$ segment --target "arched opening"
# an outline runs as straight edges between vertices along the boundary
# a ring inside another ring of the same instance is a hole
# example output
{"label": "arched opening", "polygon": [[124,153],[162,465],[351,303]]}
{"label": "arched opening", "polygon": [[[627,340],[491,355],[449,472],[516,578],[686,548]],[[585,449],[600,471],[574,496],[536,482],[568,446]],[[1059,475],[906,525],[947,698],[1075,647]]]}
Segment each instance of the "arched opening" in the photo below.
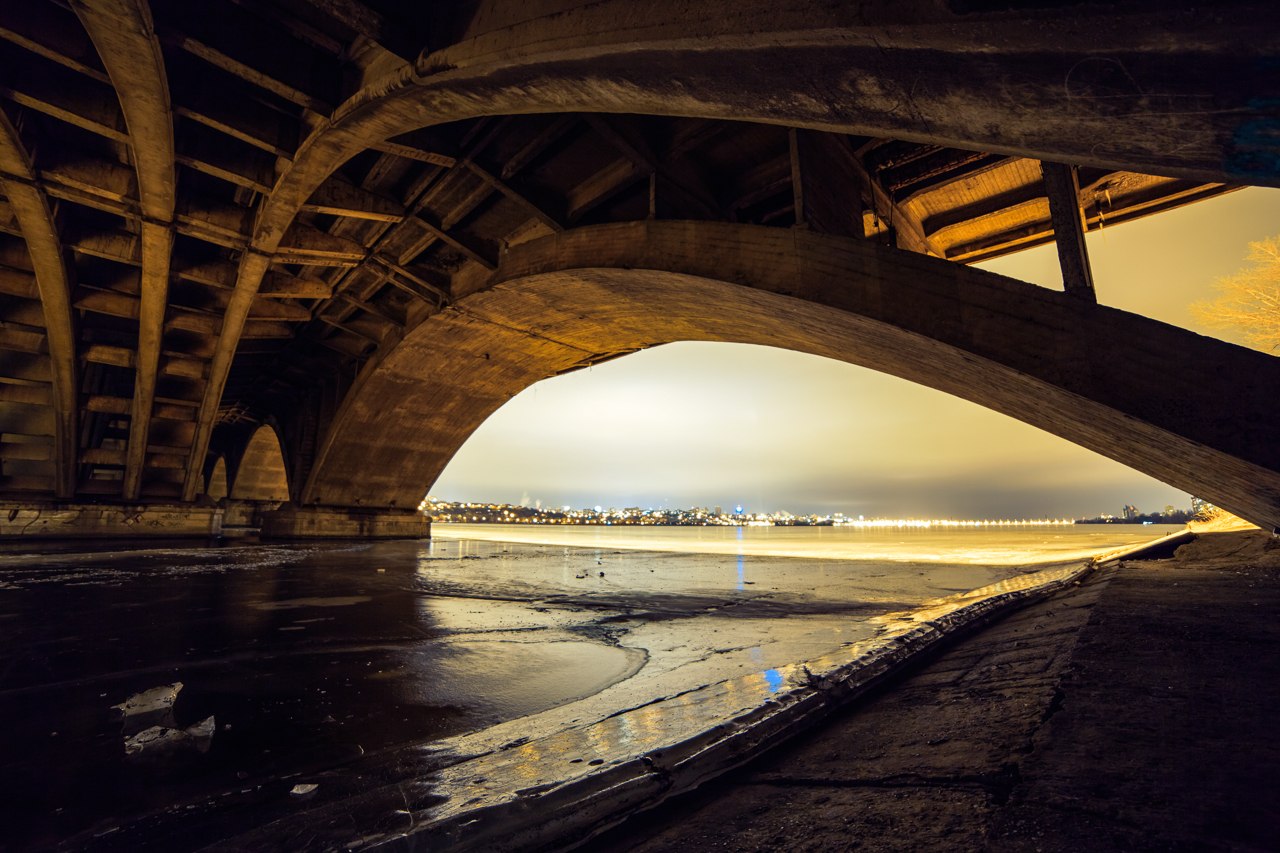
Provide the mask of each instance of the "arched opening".
{"label": "arched opening", "polygon": [[1280,414],[1272,389],[1280,380],[1280,366],[1267,356],[1027,284],[929,257],[883,257],[879,246],[804,232],[707,223],[659,222],[587,228],[515,247],[487,286],[426,321],[365,370],[343,403],[317,457],[302,502],[412,508],[468,436],[509,398],[538,380],[627,352],[677,340],[753,343],[805,352],[868,367],[961,397],[1058,435],[1253,520],[1280,523],[1280,451],[1266,436]]}
{"label": "arched opening", "polygon": [[1122,506],[1189,508],[1188,495],[1093,452],[975,404],[865,368],[797,352],[733,343],[678,342],[632,354],[593,368],[545,380],[522,392],[489,417],[458,451],[430,491],[439,500],[509,503],[550,510],[571,507],[707,508],[745,506],[751,511],[898,518],[976,519],[1089,517],[1120,512]]}
{"label": "arched opening", "polygon": [[268,501],[281,502],[290,499],[284,458],[279,439],[274,428],[269,425],[263,425],[256,430],[250,439],[241,458],[229,496],[237,500]]}
{"label": "arched opening", "polygon": [[205,493],[210,498],[216,501],[228,496],[228,486],[227,469],[225,457],[220,456],[217,460],[208,476]]}
{"label": "arched opening", "polygon": [[[535,384],[495,412],[459,451],[430,491],[440,501],[492,501],[548,508],[671,505],[667,498],[686,497],[680,505],[714,507],[731,498],[759,506],[758,494],[768,495],[771,508],[869,511],[894,518],[910,512],[951,518],[949,495],[964,494],[964,516],[1081,517],[1120,513],[1129,503],[1154,513],[1187,507],[1186,493],[1039,430],[949,396],[881,374],[798,353],[722,344],[676,343]],[[1098,295],[1101,303],[1235,343],[1193,313],[1192,306],[1215,295],[1214,279],[1240,266],[1244,244],[1271,236],[1270,224],[1280,209],[1280,191],[1253,188],[1086,235],[1091,259],[1100,274]],[[1063,289],[1057,249],[1049,244],[976,264],[980,268],[1056,290]],[[821,466],[805,468],[809,448],[826,449]],[[974,473],[967,481],[955,476],[961,468]],[[1158,294],[1148,286],[1151,279],[1162,282]],[[758,463],[775,474],[753,472]]]}

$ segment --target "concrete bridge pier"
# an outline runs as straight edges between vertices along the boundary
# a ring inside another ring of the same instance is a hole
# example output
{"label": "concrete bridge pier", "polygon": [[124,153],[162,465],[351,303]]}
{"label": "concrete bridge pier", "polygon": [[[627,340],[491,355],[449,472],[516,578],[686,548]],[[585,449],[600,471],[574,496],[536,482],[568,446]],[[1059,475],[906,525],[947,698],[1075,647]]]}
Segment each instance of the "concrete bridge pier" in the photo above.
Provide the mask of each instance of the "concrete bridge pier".
{"label": "concrete bridge pier", "polygon": [[226,508],[211,501],[191,504],[173,503],[125,503],[0,501],[0,541],[67,539],[216,538],[222,535]]}
{"label": "concrete bridge pier", "polygon": [[202,539],[233,538],[258,532],[262,539],[281,540],[316,539],[408,539],[429,538],[431,518],[415,510],[373,509],[338,507],[306,507],[268,502],[225,500],[193,503],[134,504],[75,502],[0,502],[0,541],[83,539]]}
{"label": "concrete bridge pier", "polygon": [[418,510],[370,509],[348,507],[304,506],[286,504],[275,510],[261,513],[261,538],[277,540],[302,539],[402,539],[429,538],[431,519]]}

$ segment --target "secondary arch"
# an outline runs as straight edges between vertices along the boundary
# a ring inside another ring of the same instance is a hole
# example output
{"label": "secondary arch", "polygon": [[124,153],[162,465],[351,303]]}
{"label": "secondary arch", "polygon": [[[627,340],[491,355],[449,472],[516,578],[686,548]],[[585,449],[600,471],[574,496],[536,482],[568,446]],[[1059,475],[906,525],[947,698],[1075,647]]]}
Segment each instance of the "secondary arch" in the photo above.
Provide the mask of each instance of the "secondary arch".
{"label": "secondary arch", "polygon": [[1150,320],[976,269],[857,241],[809,232],[717,223],[642,222],[580,229],[515,247],[485,284],[416,327],[364,369],[334,417],[301,496],[303,503],[413,508],[468,436],[498,407],[532,382],[628,351],[677,340],[729,341],[783,347],[874,368],[978,403],[1032,424],[1270,527],[1280,525],[1280,447],[1272,440],[1280,417],[1280,363],[1274,358]]}
{"label": "secondary arch", "polygon": [[229,491],[229,497],[238,500],[271,501],[287,501],[289,497],[288,479],[281,443],[274,427],[268,423],[257,428],[249,439],[236,467]]}

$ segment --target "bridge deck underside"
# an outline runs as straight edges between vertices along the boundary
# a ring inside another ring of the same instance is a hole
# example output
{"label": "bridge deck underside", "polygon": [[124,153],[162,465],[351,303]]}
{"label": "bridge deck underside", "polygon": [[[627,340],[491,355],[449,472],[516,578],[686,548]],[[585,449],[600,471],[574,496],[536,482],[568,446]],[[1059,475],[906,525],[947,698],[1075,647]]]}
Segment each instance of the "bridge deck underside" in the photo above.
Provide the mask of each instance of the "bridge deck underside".
{"label": "bridge deck underside", "polygon": [[1087,230],[1113,225],[1252,184],[1279,184],[1264,98],[1278,88],[1274,35],[1256,26],[1266,4],[1230,3],[1208,16],[1139,3],[1123,10],[1063,9],[1025,17],[911,1],[877,13],[799,2],[687,3],[658,18],[621,1],[552,3],[516,15],[508,2],[421,10],[418,4],[131,0],[84,4],[37,1],[0,7],[0,496],[18,499],[192,500],[201,494],[217,459],[240,456],[258,425],[271,424],[281,435],[291,489],[299,498],[351,390],[406,339],[486,284],[512,247],[582,226],[656,219],[745,224],[850,238],[962,265],[1054,239],[1041,160],[1078,165],[1079,207]]}

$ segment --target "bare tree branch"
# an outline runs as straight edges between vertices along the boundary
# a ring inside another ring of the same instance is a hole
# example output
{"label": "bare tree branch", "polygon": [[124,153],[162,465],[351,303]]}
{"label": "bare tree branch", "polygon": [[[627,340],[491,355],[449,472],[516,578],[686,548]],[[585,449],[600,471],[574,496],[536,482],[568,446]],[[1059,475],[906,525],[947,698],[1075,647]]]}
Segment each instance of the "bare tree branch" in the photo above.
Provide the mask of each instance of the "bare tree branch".
{"label": "bare tree branch", "polygon": [[1212,327],[1238,331],[1249,346],[1268,352],[1280,352],[1280,236],[1249,244],[1248,266],[1233,275],[1221,278],[1214,284],[1220,295],[1213,300],[1197,303],[1192,306],[1192,313],[1201,321]]}

